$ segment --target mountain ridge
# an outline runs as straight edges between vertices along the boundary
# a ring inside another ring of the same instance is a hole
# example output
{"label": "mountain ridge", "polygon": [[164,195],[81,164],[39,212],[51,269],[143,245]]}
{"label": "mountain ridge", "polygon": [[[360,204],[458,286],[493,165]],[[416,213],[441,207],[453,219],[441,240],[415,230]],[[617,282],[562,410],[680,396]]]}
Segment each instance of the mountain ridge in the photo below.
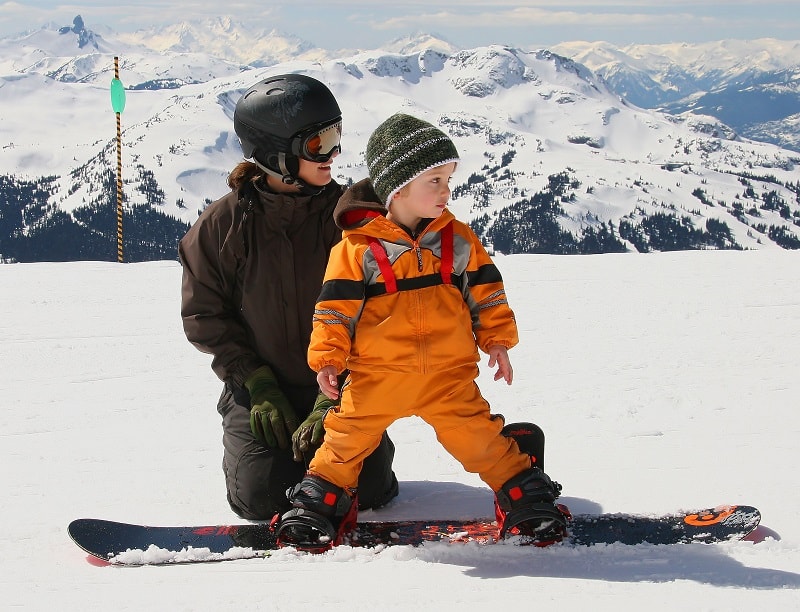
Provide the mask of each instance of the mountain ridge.
{"label": "mountain ridge", "polygon": [[[140,62],[122,57],[121,78],[128,88],[128,106],[122,116],[125,201],[130,214],[162,215],[171,232],[150,253],[169,258],[179,236],[209,202],[225,193],[225,176],[242,157],[230,120],[237,98],[253,82],[275,72],[303,72],[326,82],[338,97],[345,119],[343,152],[334,165],[335,178],[345,185],[366,175],[362,154],[370,131],[391,113],[403,109],[442,126],[455,140],[464,160],[453,184],[452,208],[489,244],[504,252],[589,252],[671,250],[682,248],[800,248],[800,154],[768,144],[747,140],[713,116],[690,113],[671,115],[634,106],[583,64],[548,50],[527,51],[498,44],[452,52],[438,51],[428,37],[418,52],[364,51],[323,61],[295,58],[268,66],[242,66],[200,54],[139,52]],[[115,143],[108,128],[98,129],[98,117],[110,123],[108,54],[75,55],[72,66],[83,66],[87,73],[61,79],[56,72],[17,72],[0,80],[4,141],[0,161],[41,200],[6,215],[0,231],[0,256],[15,258],[11,245],[53,230],[54,220],[110,242],[113,225],[105,212],[113,207]],[[61,104],[47,106],[24,131],[8,128],[44,106],[39,93],[44,89]],[[158,87],[157,78],[174,80],[169,87]],[[159,74],[166,62],[174,66]]]}
{"label": "mountain ridge", "polygon": [[725,40],[712,43],[613,46],[607,43],[571,42],[552,46],[554,51],[567,55],[582,63],[604,79],[617,92],[636,105],[679,115],[689,112],[714,116],[731,126],[744,136],[800,151],[800,132],[797,128],[800,108],[800,41],[784,41],[772,38],[752,40]]}

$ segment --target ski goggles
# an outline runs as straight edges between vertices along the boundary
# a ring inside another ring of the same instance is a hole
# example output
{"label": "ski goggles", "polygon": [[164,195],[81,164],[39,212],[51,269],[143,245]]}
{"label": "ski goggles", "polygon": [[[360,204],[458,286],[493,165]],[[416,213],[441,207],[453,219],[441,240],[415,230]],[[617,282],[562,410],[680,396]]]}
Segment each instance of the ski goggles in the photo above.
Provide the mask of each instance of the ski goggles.
{"label": "ski goggles", "polygon": [[292,153],[306,160],[316,162],[328,162],[334,154],[341,151],[341,118],[334,123],[320,127],[319,124],[297,134],[292,141]]}

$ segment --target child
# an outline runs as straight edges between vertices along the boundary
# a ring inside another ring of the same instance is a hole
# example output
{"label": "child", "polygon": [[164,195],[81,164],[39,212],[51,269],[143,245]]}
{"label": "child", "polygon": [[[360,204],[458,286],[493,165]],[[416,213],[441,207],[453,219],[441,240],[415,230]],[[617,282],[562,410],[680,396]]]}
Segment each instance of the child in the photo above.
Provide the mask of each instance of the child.
{"label": "child", "polygon": [[501,435],[502,420],[493,417],[476,384],[480,348],[489,355],[489,367],[498,367],[493,379],[512,383],[513,373],[507,350],[518,343],[516,323],[506,299],[501,276],[472,230],[448,212],[449,181],[460,158],[453,142],[435,126],[405,114],[395,114],[378,127],[369,139],[366,154],[369,178],[354,185],[340,199],[333,216],[343,231],[343,240],[332,250],[315,314],[307,361],[317,376],[321,391],[331,399],[338,399],[337,375],[349,369],[338,409],[330,410],[324,420],[325,435],[304,479],[287,495],[295,508],[280,518],[279,537],[282,542],[301,546],[318,533],[335,540],[354,526],[356,506],[353,502],[361,464],[378,443],[387,427],[398,418],[417,415],[434,427],[439,441],[469,472],[477,473],[495,493],[502,534],[512,528],[537,540],[555,540],[563,536],[564,518],[554,503],[561,489],[520,450],[513,439]]}

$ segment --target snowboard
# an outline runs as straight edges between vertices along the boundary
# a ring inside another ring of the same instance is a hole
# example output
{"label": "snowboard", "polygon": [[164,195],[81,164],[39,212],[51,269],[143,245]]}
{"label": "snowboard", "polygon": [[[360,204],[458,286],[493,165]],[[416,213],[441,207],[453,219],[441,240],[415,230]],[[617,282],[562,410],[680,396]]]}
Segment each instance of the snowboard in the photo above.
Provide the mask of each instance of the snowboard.
{"label": "snowboard", "polygon": [[[106,563],[122,565],[155,565],[219,561],[268,556],[279,548],[269,523],[183,527],[147,526],[96,519],[78,519],[69,524],[68,531],[75,543],[92,557]],[[558,546],[583,546],[620,543],[625,545],[654,544],[712,543],[740,539],[752,532],[759,525],[760,513],[755,507],[741,505],[731,505],[693,512],[656,516],[625,514],[579,514],[571,517],[567,525],[568,535]],[[373,547],[396,545],[419,546],[428,542],[498,544],[498,525],[489,519],[477,520],[405,520],[358,523],[357,529],[347,536],[342,544],[358,547]],[[506,545],[515,544],[512,538],[499,543]]]}

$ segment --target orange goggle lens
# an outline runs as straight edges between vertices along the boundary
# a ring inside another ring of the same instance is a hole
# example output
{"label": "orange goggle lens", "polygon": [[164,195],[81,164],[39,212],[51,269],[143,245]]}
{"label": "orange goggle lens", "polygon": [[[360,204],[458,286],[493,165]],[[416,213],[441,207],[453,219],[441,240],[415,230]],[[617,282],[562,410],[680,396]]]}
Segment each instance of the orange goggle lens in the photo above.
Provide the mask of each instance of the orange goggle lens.
{"label": "orange goggle lens", "polygon": [[301,151],[301,157],[311,161],[320,162],[328,161],[332,157],[334,153],[341,151],[341,122],[338,122],[310,135],[303,140]]}

